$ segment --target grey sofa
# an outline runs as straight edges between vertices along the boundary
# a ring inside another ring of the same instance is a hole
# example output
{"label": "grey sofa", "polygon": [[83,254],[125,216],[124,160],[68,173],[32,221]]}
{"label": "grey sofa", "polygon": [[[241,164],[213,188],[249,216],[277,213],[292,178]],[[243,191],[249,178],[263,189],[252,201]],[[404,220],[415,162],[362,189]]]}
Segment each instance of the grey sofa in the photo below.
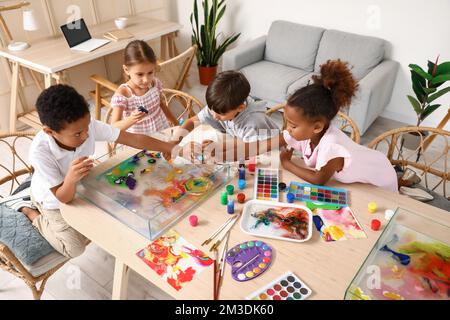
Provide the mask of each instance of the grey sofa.
{"label": "grey sofa", "polygon": [[372,123],[382,112],[391,99],[392,92],[398,69],[398,63],[384,58],[386,42],[381,39],[334,30],[298,24],[286,21],[273,21],[267,36],[263,36],[228,51],[223,55],[222,70],[239,70],[245,74],[251,85],[251,94],[253,98],[267,100],[272,105],[283,103],[296,90],[307,85],[312,76],[320,71],[320,65],[331,59],[339,59],[349,62],[355,77],[359,82],[359,90],[348,111],[349,116],[354,120],[363,134]]}

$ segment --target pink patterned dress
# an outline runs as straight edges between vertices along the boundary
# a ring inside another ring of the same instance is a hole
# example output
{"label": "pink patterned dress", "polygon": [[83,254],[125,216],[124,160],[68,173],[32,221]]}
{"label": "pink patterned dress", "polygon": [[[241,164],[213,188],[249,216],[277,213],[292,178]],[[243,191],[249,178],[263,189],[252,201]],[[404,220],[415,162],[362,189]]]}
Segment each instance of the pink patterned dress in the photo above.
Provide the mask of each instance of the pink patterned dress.
{"label": "pink patterned dress", "polygon": [[127,131],[133,133],[145,134],[148,135],[152,133],[157,132],[169,127],[168,121],[163,111],[160,106],[160,96],[162,88],[161,80],[155,79],[154,84],[143,96],[136,96],[128,84],[123,84],[119,87],[126,87],[130,93],[130,97],[126,97],[120,94],[115,93],[111,100],[111,106],[123,108],[123,119],[128,117],[141,106],[148,110],[148,115],[140,121],[129,128]]}

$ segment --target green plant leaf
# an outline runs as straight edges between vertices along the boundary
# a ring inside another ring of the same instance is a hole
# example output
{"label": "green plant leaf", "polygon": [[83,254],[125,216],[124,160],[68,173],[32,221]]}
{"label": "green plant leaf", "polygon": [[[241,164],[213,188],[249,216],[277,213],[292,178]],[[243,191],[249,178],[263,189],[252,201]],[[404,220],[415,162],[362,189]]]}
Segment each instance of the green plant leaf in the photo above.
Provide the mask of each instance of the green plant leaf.
{"label": "green plant leaf", "polygon": [[219,47],[214,57],[214,61],[217,65],[218,61],[225,51],[229,45],[236,41],[241,34],[240,32],[239,34],[232,36],[226,39]]}
{"label": "green plant leaf", "polygon": [[435,104],[437,105],[432,105],[425,108],[423,112],[422,112],[420,116],[420,120],[422,121],[435,111],[437,109],[442,105],[439,104]]}
{"label": "green plant leaf", "polygon": [[217,19],[217,23],[221,20],[225,12],[226,6],[224,6],[219,12]]}
{"label": "green plant leaf", "polygon": [[199,32],[199,28],[198,11],[197,0],[194,0],[194,12],[193,12],[195,20],[196,30],[197,40],[198,38]]}
{"label": "green plant leaf", "polygon": [[414,64],[410,64],[409,67],[411,69],[415,72],[420,76],[426,79],[431,81],[433,77],[422,69],[420,66]]}
{"label": "green plant leaf", "polygon": [[431,87],[433,88],[422,87],[424,88],[422,88],[425,93],[426,94],[428,95],[432,93],[436,92],[437,88]]}
{"label": "green plant leaf", "polygon": [[411,78],[413,90],[416,95],[417,99],[422,103],[425,102],[427,94],[425,93],[424,88],[426,86],[426,82],[424,78],[423,78],[415,72],[416,71],[411,70]]}
{"label": "green plant leaf", "polygon": [[421,105],[417,99],[409,95],[407,96],[417,115],[420,115],[422,113],[422,109]]}
{"label": "green plant leaf", "polygon": [[216,32],[219,22],[223,17],[226,11],[226,4],[225,0],[211,0],[212,2],[208,0],[200,0],[203,11],[203,22],[200,22],[198,15],[199,15],[197,1],[194,0],[194,10],[190,17],[190,21],[192,26],[192,36],[191,41],[196,43],[198,47],[197,54],[198,59],[197,60],[198,64],[204,66],[215,66],[220,58],[223,54],[228,46],[237,39],[240,35],[234,35],[228,38],[218,47],[218,41],[216,36]]}
{"label": "green plant leaf", "polygon": [[205,26],[203,25],[201,25],[200,30],[200,36],[202,44],[203,45],[201,53],[202,55],[202,66],[208,66],[208,62],[207,59],[209,52],[209,44],[206,38]]}
{"label": "green plant leaf", "polygon": [[209,27],[209,0],[204,0],[202,1],[203,5],[204,15],[204,20],[205,32],[206,37],[210,36],[206,33],[208,31],[205,29]]}
{"label": "green plant leaf", "polygon": [[430,103],[433,101],[437,99],[448,92],[450,92],[450,87],[448,87],[443,89],[442,89],[434,94],[428,97],[427,102]]}
{"label": "green plant leaf", "polygon": [[432,74],[433,68],[434,70],[435,63],[429,60],[428,61],[427,65],[428,67],[428,73],[431,74]]}
{"label": "green plant leaf", "polygon": [[438,65],[436,72],[436,76],[447,74],[450,74],[450,60],[449,62],[445,62]]}
{"label": "green plant leaf", "polygon": [[433,78],[431,81],[434,84],[441,84],[445,82],[450,80],[450,74],[441,74],[443,75],[439,75]]}

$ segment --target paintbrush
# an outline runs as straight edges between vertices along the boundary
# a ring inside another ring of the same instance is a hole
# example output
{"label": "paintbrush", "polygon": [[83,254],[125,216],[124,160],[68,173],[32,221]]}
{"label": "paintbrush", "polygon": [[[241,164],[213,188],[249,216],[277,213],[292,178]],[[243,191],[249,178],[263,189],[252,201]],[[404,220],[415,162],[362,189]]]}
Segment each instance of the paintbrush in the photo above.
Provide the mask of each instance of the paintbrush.
{"label": "paintbrush", "polygon": [[228,244],[230,232],[229,234],[228,232],[226,240],[223,247],[221,254],[221,258],[219,266],[220,270],[218,282],[216,290],[217,292],[216,297],[217,295],[217,299],[218,299],[222,283],[223,279],[226,262],[226,256],[228,249]]}
{"label": "paintbrush", "polygon": [[227,235],[230,231],[231,229],[234,225],[237,220],[238,216],[234,216],[232,221],[228,224],[227,228],[223,229],[222,233],[218,236],[216,242],[211,246],[210,251],[217,250],[218,246],[219,247],[223,240]]}
{"label": "paintbrush", "polygon": [[238,220],[240,216],[240,213],[233,217],[232,223],[231,221],[228,226],[224,230],[223,234],[219,236],[217,241],[215,243],[210,249],[210,251],[215,250],[219,247],[225,237],[230,231]]}
{"label": "paintbrush", "polygon": [[233,217],[231,217],[221,226],[206,240],[201,244],[201,246],[209,244],[228,224],[235,218]]}
{"label": "paintbrush", "polygon": [[214,262],[214,269],[213,274],[214,272],[213,279],[213,300],[217,300],[217,272],[218,274],[217,265],[217,250],[215,250],[214,253],[215,257]]}

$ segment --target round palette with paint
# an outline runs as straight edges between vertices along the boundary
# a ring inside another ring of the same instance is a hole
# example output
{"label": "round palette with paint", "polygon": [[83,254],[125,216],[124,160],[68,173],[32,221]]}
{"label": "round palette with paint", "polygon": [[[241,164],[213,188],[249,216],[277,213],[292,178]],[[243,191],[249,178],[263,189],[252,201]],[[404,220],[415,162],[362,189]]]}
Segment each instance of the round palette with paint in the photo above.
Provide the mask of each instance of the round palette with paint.
{"label": "round palette with paint", "polygon": [[266,286],[256,291],[247,297],[248,300],[303,300],[310,296],[312,292],[312,290],[298,278],[295,274],[291,272],[287,272],[280,277],[276,279]]}
{"label": "round palette with paint", "polygon": [[240,243],[228,251],[226,257],[226,261],[231,265],[232,269],[231,273],[234,280],[242,282],[256,278],[267,270],[273,259],[273,250],[269,245],[261,241],[255,241],[257,240]]}

